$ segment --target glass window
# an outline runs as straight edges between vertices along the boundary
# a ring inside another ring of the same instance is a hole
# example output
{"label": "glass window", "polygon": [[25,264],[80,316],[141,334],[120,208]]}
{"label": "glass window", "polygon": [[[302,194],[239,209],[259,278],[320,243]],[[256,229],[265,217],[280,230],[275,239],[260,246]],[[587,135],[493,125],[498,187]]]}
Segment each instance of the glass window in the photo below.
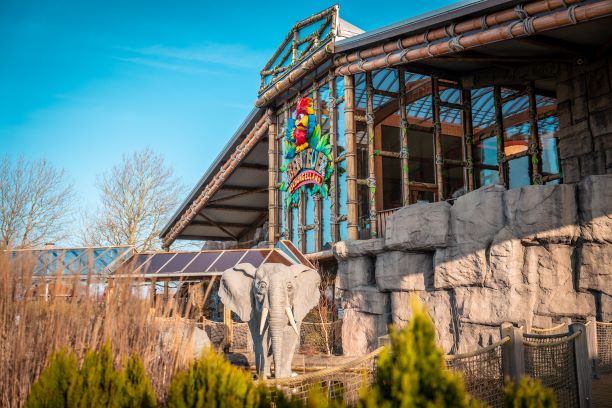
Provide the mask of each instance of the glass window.
{"label": "glass window", "polygon": [[518,188],[527,185],[531,184],[529,169],[529,162],[530,158],[527,156],[524,156],[514,159],[508,161],[509,177],[509,188]]}
{"label": "glass window", "polygon": [[473,155],[477,188],[485,185],[494,184],[500,184],[497,157],[497,141],[496,137],[489,137],[474,146]]}
{"label": "glass window", "polygon": [[433,134],[429,132],[413,130],[408,130],[408,137],[409,161],[409,172],[411,181],[431,183],[435,183],[435,174],[434,153]]}
{"label": "glass window", "polygon": [[298,210],[297,206],[295,206],[291,208],[291,219],[292,225],[291,232],[291,236],[290,240],[294,243],[294,245],[298,246],[298,240],[299,236],[298,232],[299,228],[299,223]]}
{"label": "glass window", "polygon": [[348,223],[346,220],[339,222],[339,238],[341,241],[344,240],[348,239]]}
{"label": "glass window", "polygon": [[338,105],[337,116],[337,135],[336,139],[337,153],[337,157],[341,156],[345,152],[346,146],[346,138],[345,131],[346,129],[345,124],[344,105],[345,107],[344,101]]}
{"label": "glass window", "polygon": [[346,160],[342,160],[337,164],[338,204],[338,215],[346,215],[348,211],[347,208],[347,197],[346,174]]}
{"label": "glass window", "polygon": [[542,161],[542,170],[545,175],[560,173],[558,154],[557,139],[557,134],[559,126],[558,119],[556,116],[550,116],[538,121],[538,128],[540,140]]}

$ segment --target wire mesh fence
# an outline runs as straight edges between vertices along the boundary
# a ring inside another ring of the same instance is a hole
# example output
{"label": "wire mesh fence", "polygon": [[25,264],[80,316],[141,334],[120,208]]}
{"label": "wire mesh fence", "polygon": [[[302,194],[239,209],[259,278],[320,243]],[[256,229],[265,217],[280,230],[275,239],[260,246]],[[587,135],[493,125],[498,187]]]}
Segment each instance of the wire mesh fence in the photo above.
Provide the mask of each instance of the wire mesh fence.
{"label": "wire mesh fence", "polygon": [[463,374],[466,391],[475,398],[493,408],[499,407],[503,407],[503,398],[504,376],[502,361],[502,349],[510,340],[509,336],[487,347],[474,352],[450,356],[446,356],[446,364],[448,368]]}
{"label": "wire mesh fence", "polygon": [[582,332],[577,332],[570,335],[569,333],[549,335],[525,334],[524,347],[525,374],[533,378],[539,379],[543,385],[553,390],[559,407],[579,407],[575,354],[574,349],[574,339]]}
{"label": "wire mesh fence", "polygon": [[597,343],[598,357],[597,365],[599,373],[608,373],[612,372],[612,323],[596,322]]}
{"label": "wire mesh fence", "polygon": [[331,399],[343,400],[347,405],[351,406],[355,404],[359,397],[359,392],[364,383],[372,384],[375,379],[377,357],[383,348],[379,348],[374,351],[364,356],[347,363],[300,376],[276,380],[266,380],[268,386],[277,388],[282,390],[286,395],[301,401],[306,401],[309,393],[312,388],[316,386]]}
{"label": "wire mesh fence", "polygon": [[[330,323],[319,323],[303,322],[300,331],[300,343],[299,352],[309,355],[319,354],[338,355],[342,353],[342,320],[338,320]],[[238,351],[242,352],[251,351],[252,347],[252,343],[250,331],[247,323],[237,323],[233,322],[231,329],[231,346],[230,351]],[[205,319],[201,324],[215,349],[223,348],[227,343],[226,338],[226,325],[222,322],[217,322]]]}

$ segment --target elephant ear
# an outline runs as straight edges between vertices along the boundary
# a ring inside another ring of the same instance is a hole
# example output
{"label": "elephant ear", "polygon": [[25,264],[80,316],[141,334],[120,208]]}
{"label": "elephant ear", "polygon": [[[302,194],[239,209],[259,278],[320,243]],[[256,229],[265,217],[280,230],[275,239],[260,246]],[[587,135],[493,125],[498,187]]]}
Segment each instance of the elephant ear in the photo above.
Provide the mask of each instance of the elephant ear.
{"label": "elephant ear", "polygon": [[251,290],[256,270],[251,264],[242,263],[224,271],[220,282],[219,291],[219,296],[223,304],[238,315],[243,322],[251,320],[253,307]]}
{"label": "elephant ear", "polygon": [[309,311],[313,308],[318,305],[320,297],[320,292],[319,288],[321,279],[319,273],[315,270],[303,265],[294,265],[290,267],[296,279],[296,294],[293,309],[294,317],[297,322],[301,322]]}

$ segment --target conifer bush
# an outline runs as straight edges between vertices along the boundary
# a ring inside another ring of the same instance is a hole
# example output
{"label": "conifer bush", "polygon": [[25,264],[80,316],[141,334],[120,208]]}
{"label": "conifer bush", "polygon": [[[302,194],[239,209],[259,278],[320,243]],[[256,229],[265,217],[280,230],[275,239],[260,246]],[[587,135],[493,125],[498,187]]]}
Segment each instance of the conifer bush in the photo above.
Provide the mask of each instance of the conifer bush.
{"label": "conifer bush", "polygon": [[271,402],[271,392],[266,385],[255,383],[249,373],[244,371],[237,367],[233,366],[221,356],[210,349],[203,353],[202,357],[192,362],[188,368],[177,373],[169,387],[167,402],[168,408],[239,408],[268,407]]}
{"label": "conifer bush", "polygon": [[68,392],[72,382],[78,374],[78,363],[75,355],[67,352],[67,350],[63,349],[52,355],[47,366],[41,373],[37,381],[32,385],[26,405],[27,408],[54,407],[68,407]]}
{"label": "conifer bush", "polygon": [[107,343],[98,351],[90,351],[86,353],[82,366],[78,368],[76,356],[63,350],[55,354],[50,358],[49,363],[32,387],[26,403],[27,408],[66,408],[89,407],[108,407],[127,408],[138,407],[151,408],[157,405],[155,396],[141,360],[136,354],[128,359],[125,369],[119,371],[114,368],[112,352]]}
{"label": "conifer bush", "polygon": [[363,387],[358,406],[362,408],[419,407],[468,407],[478,405],[466,392],[461,376],[445,368],[444,355],[435,342],[435,328],[429,316],[419,301],[414,296],[411,300],[412,318],[403,330],[392,328],[390,332],[390,347],[383,350],[379,356],[376,381],[370,389]]}
{"label": "conifer bush", "polygon": [[504,389],[504,403],[507,408],[553,408],[557,407],[556,399],[553,391],[543,386],[539,380],[524,376],[519,382],[518,387],[512,383],[508,383]]}

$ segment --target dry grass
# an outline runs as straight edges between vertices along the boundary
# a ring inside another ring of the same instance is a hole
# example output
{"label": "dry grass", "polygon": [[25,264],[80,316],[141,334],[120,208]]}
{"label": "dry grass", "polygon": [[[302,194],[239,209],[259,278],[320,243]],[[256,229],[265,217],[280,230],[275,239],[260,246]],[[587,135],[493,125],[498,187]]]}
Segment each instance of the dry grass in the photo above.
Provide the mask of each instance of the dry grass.
{"label": "dry grass", "polygon": [[103,299],[95,295],[93,288],[94,277],[88,275],[85,283],[78,277],[62,276],[62,270],[49,282],[40,282],[38,294],[31,289],[38,280],[31,275],[34,268],[34,259],[20,258],[12,261],[6,252],[0,252],[0,407],[22,407],[31,385],[41,372],[51,354],[62,347],[74,351],[80,360],[87,349],[98,349],[106,342],[110,342],[117,365],[121,365],[129,354],[137,353],[141,356],[158,397],[163,400],[170,381],[177,369],[184,367],[193,354],[184,351],[190,345],[191,329],[185,330],[184,322],[179,319],[166,320],[172,313],[172,302],[152,304],[150,297],[139,295],[143,283],[133,279],[115,279],[112,290],[107,290]]}

